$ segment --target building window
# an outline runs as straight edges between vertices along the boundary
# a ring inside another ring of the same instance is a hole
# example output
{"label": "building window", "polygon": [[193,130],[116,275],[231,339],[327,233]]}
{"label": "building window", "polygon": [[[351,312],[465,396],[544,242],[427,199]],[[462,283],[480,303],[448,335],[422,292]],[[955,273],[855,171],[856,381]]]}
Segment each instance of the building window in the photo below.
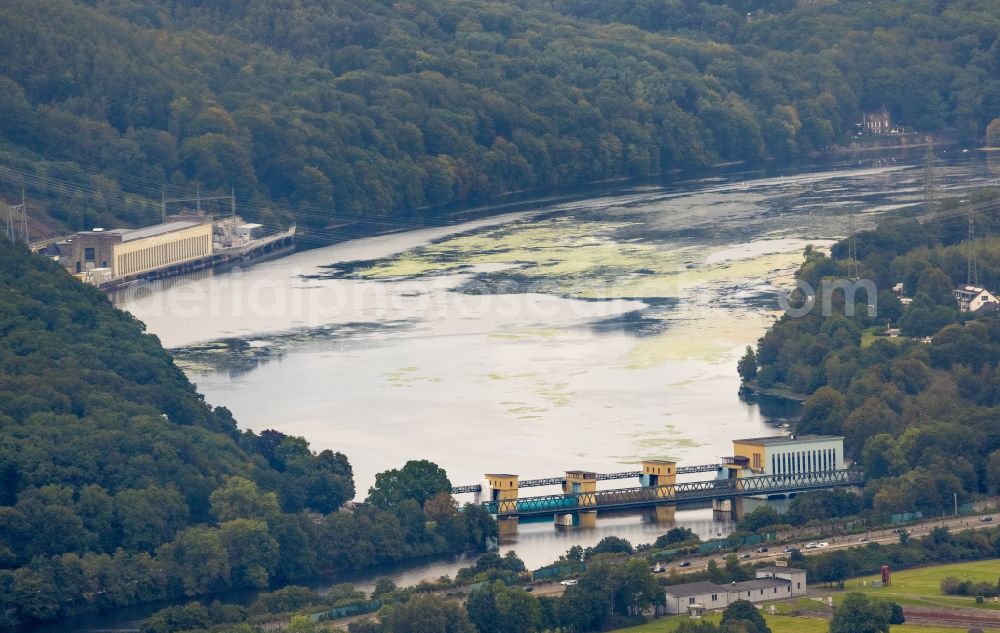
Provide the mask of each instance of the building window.
{"label": "building window", "polygon": [[695,597],[690,597],[689,600],[689,604],[695,604]]}
{"label": "building window", "polygon": [[797,584],[797,589],[801,589],[801,582],[800,582],[795,583]]}
{"label": "building window", "polygon": [[91,262],[95,261],[95,249],[92,247],[85,247],[85,255],[84,260],[87,262]]}
{"label": "building window", "polygon": [[717,594],[711,594],[711,599],[713,602],[717,601]]}

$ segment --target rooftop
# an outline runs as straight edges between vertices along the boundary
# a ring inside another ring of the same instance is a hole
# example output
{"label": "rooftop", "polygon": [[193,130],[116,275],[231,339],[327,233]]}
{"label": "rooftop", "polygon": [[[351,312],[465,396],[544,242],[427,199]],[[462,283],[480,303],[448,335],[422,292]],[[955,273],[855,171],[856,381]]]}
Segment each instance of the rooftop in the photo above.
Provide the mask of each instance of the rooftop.
{"label": "rooftop", "polygon": [[731,583],[730,588],[738,590],[747,590],[768,589],[774,587],[783,587],[788,586],[792,583],[789,580],[780,578],[760,578],[746,581]]}
{"label": "rooftop", "polygon": [[194,227],[204,223],[205,222],[189,221],[174,221],[134,230],[126,229],[116,229],[114,232],[121,235],[123,241],[128,241],[146,238]]}
{"label": "rooftop", "polygon": [[954,292],[961,293],[978,294],[984,291],[984,288],[982,287],[967,285],[963,285],[955,288]]}
{"label": "rooftop", "polygon": [[770,446],[786,444],[815,442],[837,440],[844,440],[843,436],[821,435],[793,435],[783,436],[773,436],[732,440],[734,443],[751,444],[765,446]]}
{"label": "rooftop", "polygon": [[805,573],[805,570],[797,568],[780,566],[770,566],[756,569],[755,572],[776,573]]}
{"label": "rooftop", "polygon": [[726,590],[726,587],[707,581],[693,582],[667,586],[664,593],[677,597],[681,597],[722,592]]}

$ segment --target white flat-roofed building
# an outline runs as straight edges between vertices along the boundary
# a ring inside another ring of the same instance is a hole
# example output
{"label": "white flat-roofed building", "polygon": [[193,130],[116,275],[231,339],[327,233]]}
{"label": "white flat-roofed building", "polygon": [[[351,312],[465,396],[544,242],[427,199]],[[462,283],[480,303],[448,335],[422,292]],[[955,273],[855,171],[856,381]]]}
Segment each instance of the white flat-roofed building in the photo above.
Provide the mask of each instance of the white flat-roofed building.
{"label": "white flat-roofed building", "polygon": [[842,436],[812,435],[793,435],[764,437],[733,440],[734,456],[747,459],[749,469],[756,474],[763,475],[793,474],[841,470],[845,468]]}
{"label": "white flat-roofed building", "polygon": [[786,567],[769,567],[756,570],[756,578],[752,580],[732,583],[725,585],[704,581],[667,586],[665,590],[665,611],[669,614],[679,614],[692,612],[720,610],[739,600],[745,600],[755,603],[807,595],[807,579],[805,570]]}
{"label": "white flat-roofed building", "polygon": [[792,596],[801,596],[807,594],[807,573],[805,570],[786,566],[774,566],[756,569],[755,573],[756,579],[762,579],[769,578],[786,580],[790,583],[791,593]]}
{"label": "white flat-roofed building", "polygon": [[688,613],[692,608],[699,608],[705,610],[723,609],[729,605],[729,592],[728,587],[705,581],[668,586],[665,588],[666,612],[670,614]]}
{"label": "white flat-roofed building", "polygon": [[259,223],[245,223],[236,227],[236,231],[238,235],[246,240],[256,239],[260,237],[263,231],[263,225]]}
{"label": "white flat-roofed building", "polygon": [[758,578],[753,580],[731,583],[729,590],[730,603],[741,599],[753,602],[782,599],[792,597],[792,582],[779,578]]}

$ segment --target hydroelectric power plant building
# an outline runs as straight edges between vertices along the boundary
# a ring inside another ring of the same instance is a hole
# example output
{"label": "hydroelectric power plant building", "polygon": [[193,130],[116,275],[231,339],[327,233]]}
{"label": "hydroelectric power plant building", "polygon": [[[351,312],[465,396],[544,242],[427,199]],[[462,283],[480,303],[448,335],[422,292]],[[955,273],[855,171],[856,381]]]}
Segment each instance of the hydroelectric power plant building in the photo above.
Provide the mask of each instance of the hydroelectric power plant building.
{"label": "hydroelectric power plant building", "polygon": [[765,475],[780,475],[841,470],[845,469],[844,460],[843,437],[822,435],[793,435],[775,436],[733,440],[733,455],[747,460],[746,468],[756,474]]}
{"label": "hydroelectric power plant building", "polygon": [[273,256],[294,247],[295,225],[284,231],[269,235],[261,235],[262,224],[243,224],[240,216],[232,215],[217,219],[201,214],[168,217],[166,222],[139,229],[93,229],[36,245],[37,249],[58,261],[70,272],[82,280],[102,288],[111,288],[126,285],[135,281],[158,279],[225,264],[245,264],[262,257]]}
{"label": "hydroelectric power plant building", "polygon": [[178,220],[140,229],[118,229],[110,230],[96,229],[75,234],[71,247],[69,260],[63,260],[64,265],[73,273],[98,275],[103,270],[108,279],[136,276],[155,270],[209,257],[213,254],[213,225],[210,217],[203,220]]}

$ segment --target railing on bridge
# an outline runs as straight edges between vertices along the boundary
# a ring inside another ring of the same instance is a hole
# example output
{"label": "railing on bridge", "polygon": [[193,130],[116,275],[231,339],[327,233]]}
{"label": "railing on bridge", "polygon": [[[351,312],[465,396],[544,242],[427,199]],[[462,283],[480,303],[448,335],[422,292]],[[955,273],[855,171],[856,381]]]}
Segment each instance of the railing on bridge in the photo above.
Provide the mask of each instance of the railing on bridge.
{"label": "railing on bridge", "polygon": [[[552,477],[519,481],[517,488],[521,488],[562,485],[565,480],[565,476]],[[708,472],[715,472],[721,467],[717,464],[706,464],[702,465],[684,466],[676,468],[676,474],[686,474]],[[595,477],[599,481],[639,478],[643,471],[628,471],[615,473],[600,473]],[[452,494],[474,493],[482,491],[481,484],[454,487],[450,490]]]}
{"label": "railing on bridge", "polygon": [[859,484],[865,482],[864,472],[853,470],[839,470],[819,472],[775,475],[681,483],[651,487],[642,487],[535,497],[487,502],[483,505],[492,514],[499,516],[526,516],[548,514],[561,511],[607,509],[622,509],[651,506],[660,504],[710,500],[762,494],[776,494]]}
{"label": "railing on bridge", "polygon": [[708,472],[717,472],[722,467],[718,464],[704,464],[706,465],[683,466],[677,467],[676,472],[678,474],[684,474]]}

